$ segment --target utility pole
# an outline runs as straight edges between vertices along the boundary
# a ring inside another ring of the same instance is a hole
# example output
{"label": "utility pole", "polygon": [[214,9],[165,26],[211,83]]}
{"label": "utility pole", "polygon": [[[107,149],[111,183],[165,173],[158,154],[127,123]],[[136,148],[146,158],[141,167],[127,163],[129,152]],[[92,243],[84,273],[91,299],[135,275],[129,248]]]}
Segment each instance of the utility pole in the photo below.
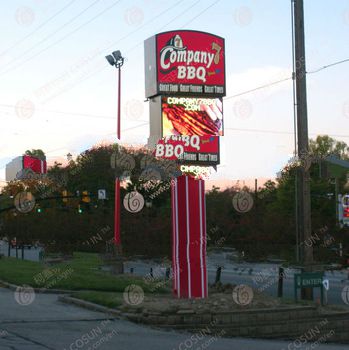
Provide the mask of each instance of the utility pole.
{"label": "utility pole", "polygon": [[[303,0],[293,0],[294,20],[295,64],[296,70],[295,74],[296,84],[297,118],[298,154],[300,160],[309,158],[308,136],[307,105],[306,78],[305,42],[304,33],[304,17]],[[311,265],[313,262],[313,249],[312,244],[306,244],[310,241],[311,235],[311,214],[310,191],[310,177],[309,168],[306,161],[301,162],[302,166],[298,168],[297,178],[298,218],[298,230],[300,238],[301,249],[300,254],[300,259],[306,271],[311,271]],[[304,292],[304,297],[308,299],[312,297],[312,289],[308,288]]]}

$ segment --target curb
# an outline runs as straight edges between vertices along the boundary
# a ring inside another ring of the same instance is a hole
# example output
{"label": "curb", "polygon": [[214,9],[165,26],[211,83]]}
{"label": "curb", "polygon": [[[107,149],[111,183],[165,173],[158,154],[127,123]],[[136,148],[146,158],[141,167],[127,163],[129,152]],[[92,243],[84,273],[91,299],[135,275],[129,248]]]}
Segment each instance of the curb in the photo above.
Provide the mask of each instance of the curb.
{"label": "curb", "polygon": [[[52,289],[42,288],[33,288],[34,292],[37,293],[59,294],[70,294],[74,292],[75,291],[67,290]],[[13,284],[0,280],[0,286],[2,286],[9,289],[15,291],[18,287],[22,287],[14,284]]]}
{"label": "curb", "polygon": [[68,304],[69,304],[81,307],[89,310],[94,311],[105,313],[114,316],[114,318],[121,318],[122,314],[119,310],[115,309],[111,309],[107,307],[99,305],[94,303],[79,299],[69,296],[58,296],[58,301]]}

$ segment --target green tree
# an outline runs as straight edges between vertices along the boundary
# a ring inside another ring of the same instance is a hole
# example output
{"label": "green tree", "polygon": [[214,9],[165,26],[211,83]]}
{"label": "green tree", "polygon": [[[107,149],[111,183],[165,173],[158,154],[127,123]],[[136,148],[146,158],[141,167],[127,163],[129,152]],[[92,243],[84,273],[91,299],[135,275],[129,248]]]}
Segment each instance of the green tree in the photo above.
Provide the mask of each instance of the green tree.
{"label": "green tree", "polygon": [[318,135],[315,140],[310,139],[309,144],[309,151],[311,155],[322,157],[333,155],[337,156],[339,159],[348,160],[349,158],[349,147],[345,142],[336,140],[327,135]]}
{"label": "green tree", "polygon": [[27,155],[38,158],[42,160],[46,160],[46,156],[43,150],[39,149],[33,149],[31,150],[27,150],[25,151],[25,155]]}

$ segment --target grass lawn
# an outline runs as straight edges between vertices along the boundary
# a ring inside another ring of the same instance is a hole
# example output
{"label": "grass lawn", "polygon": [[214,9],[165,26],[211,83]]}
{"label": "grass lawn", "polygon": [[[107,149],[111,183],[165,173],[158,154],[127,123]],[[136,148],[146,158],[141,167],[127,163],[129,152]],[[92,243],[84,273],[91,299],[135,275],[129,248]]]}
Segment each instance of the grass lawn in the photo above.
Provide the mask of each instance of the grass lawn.
{"label": "grass lawn", "polygon": [[[104,291],[109,292],[123,292],[126,287],[131,284],[136,284],[142,287],[145,292],[151,292],[155,283],[146,283],[143,278],[129,275],[119,275],[117,276],[98,270],[98,267],[104,264],[97,254],[76,252],[72,261],[57,264],[50,266],[46,266],[42,263],[28,261],[5,257],[0,260],[0,280],[19,285],[25,284],[34,287],[50,288],[54,289]],[[155,288],[157,293],[165,292],[163,288]]]}

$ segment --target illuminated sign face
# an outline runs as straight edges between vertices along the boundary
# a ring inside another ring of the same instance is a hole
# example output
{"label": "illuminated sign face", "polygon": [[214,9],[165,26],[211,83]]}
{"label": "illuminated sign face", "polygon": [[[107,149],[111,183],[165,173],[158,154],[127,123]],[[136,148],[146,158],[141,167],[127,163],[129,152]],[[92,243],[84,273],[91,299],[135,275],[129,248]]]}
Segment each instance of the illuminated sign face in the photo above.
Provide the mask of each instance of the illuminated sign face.
{"label": "illuminated sign face", "polygon": [[182,164],[193,164],[210,166],[219,164],[219,136],[200,136],[196,135],[190,136],[186,136],[167,136],[160,140],[156,146],[155,157],[164,158],[166,159],[177,160]]}
{"label": "illuminated sign face", "polygon": [[224,39],[218,36],[198,31],[178,30],[158,34],[145,41],[145,66],[146,88],[146,96],[150,97],[161,94],[182,95],[184,94],[214,96],[223,96],[226,94],[225,89],[225,68]]}
{"label": "illuminated sign face", "polygon": [[175,135],[187,135],[210,136],[223,136],[223,121],[222,100],[218,98],[202,98],[180,97],[162,97],[162,136]]}

